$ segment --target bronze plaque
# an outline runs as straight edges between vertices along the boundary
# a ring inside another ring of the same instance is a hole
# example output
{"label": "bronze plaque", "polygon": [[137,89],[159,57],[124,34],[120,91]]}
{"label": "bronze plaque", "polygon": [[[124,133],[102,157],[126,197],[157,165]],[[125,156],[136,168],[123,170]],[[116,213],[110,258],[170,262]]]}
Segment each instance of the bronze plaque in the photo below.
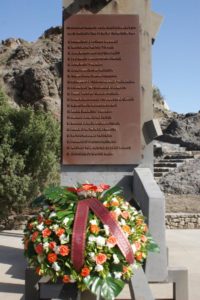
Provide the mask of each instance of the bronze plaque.
{"label": "bronze plaque", "polygon": [[62,119],[62,162],[67,165],[132,164],[140,163],[141,154],[140,98],[139,59],[139,17],[136,15],[74,15],[64,21],[63,64],[63,96]]}

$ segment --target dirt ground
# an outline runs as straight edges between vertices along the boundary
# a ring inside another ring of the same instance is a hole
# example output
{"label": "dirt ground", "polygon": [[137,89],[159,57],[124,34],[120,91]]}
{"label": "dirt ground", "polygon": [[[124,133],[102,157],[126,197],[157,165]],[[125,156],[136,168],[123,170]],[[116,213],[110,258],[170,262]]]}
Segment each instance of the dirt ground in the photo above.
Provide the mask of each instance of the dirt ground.
{"label": "dirt ground", "polygon": [[199,213],[200,211],[200,195],[183,195],[165,194],[166,204],[166,212],[170,213],[175,212],[196,213]]}

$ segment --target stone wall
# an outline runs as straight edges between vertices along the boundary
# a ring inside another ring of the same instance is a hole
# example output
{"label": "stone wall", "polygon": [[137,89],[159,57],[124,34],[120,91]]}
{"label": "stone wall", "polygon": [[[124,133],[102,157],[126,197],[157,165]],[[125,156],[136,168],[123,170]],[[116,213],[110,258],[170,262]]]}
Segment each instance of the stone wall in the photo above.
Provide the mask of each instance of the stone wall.
{"label": "stone wall", "polygon": [[168,213],[170,214],[166,214],[165,219],[166,217],[166,228],[169,229],[200,229],[200,213]]}

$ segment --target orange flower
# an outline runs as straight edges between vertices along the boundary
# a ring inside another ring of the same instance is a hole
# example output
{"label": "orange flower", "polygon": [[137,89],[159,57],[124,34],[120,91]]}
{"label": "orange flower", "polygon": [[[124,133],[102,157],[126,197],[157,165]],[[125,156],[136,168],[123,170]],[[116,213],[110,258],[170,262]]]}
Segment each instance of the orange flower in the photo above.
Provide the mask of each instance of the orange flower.
{"label": "orange flower", "polygon": [[143,260],[143,257],[142,252],[137,252],[135,255],[136,260],[141,261]]}
{"label": "orange flower", "polygon": [[52,251],[56,246],[56,242],[53,241],[49,243],[49,247]]}
{"label": "orange flower", "polygon": [[147,237],[144,235],[141,236],[141,241],[145,243],[146,241],[147,243]]}
{"label": "orange flower", "polygon": [[112,200],[111,203],[112,206],[118,207],[119,205],[119,201],[117,200]]}
{"label": "orange flower", "polygon": [[115,220],[118,220],[118,216],[116,212],[112,211],[110,213],[111,217]]}
{"label": "orange flower", "polygon": [[101,253],[99,253],[95,258],[96,263],[101,265],[102,264],[106,262],[107,258],[107,256],[105,254]]}
{"label": "orange flower", "polygon": [[137,241],[134,243],[136,250],[140,250],[141,246],[140,242]]}
{"label": "orange flower", "polygon": [[70,251],[68,246],[64,245],[61,245],[59,248],[59,252],[61,255],[62,256],[67,256],[68,255]]}
{"label": "orange flower", "polygon": [[123,274],[127,273],[128,271],[128,267],[127,266],[123,266]]}
{"label": "orange flower", "polygon": [[84,267],[83,269],[82,267],[81,274],[82,277],[87,277],[90,273],[90,271],[88,267]]}
{"label": "orange flower", "polygon": [[69,283],[70,281],[70,276],[68,275],[64,275],[62,279],[62,282],[65,283]]}
{"label": "orange flower", "polygon": [[48,219],[44,221],[45,225],[47,225],[48,226],[52,224],[52,220]]}
{"label": "orange flower", "polygon": [[136,224],[138,225],[142,225],[143,223],[143,219],[139,218],[136,220]]}
{"label": "orange flower", "polygon": [[96,234],[98,234],[100,230],[100,229],[97,225],[93,224],[92,225],[91,223],[90,228],[91,233]]}
{"label": "orange flower", "polygon": [[129,234],[131,234],[131,228],[127,225],[123,225],[122,227],[123,231]]}
{"label": "orange flower", "polygon": [[35,270],[38,275],[42,275],[43,272],[42,271],[40,267],[37,267],[36,270]]}
{"label": "orange flower", "polygon": [[111,236],[107,239],[107,243],[111,245],[112,245],[113,248],[117,243],[117,240],[115,236]]}
{"label": "orange flower", "polygon": [[124,219],[128,219],[130,216],[129,212],[128,211],[125,211],[121,212],[121,214]]}
{"label": "orange flower", "polygon": [[31,230],[33,229],[33,224],[31,223],[28,224],[28,229]]}
{"label": "orange flower", "polygon": [[37,254],[41,255],[43,252],[43,246],[40,242],[40,244],[38,244],[35,246],[35,250]]}
{"label": "orange flower", "polygon": [[45,228],[42,232],[43,238],[49,237],[51,234],[52,233],[50,229],[49,228]]}
{"label": "orange flower", "polygon": [[108,208],[110,206],[108,202],[104,202],[103,205]]}
{"label": "orange flower", "polygon": [[37,232],[36,230],[32,235],[31,239],[33,243],[34,242],[35,242],[39,234],[38,230]]}
{"label": "orange flower", "polygon": [[58,228],[56,232],[56,235],[59,237],[66,232],[65,231],[63,228]]}
{"label": "orange flower", "polygon": [[49,253],[47,257],[47,258],[50,263],[54,263],[57,259],[57,255],[54,253]]}
{"label": "orange flower", "polygon": [[144,223],[143,230],[145,232],[149,231],[148,230],[148,226],[145,224]]}

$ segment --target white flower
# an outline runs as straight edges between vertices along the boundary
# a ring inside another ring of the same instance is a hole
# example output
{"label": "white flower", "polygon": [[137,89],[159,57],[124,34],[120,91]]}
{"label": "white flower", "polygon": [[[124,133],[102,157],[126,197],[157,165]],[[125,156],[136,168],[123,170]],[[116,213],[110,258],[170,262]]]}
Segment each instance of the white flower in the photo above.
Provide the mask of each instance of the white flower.
{"label": "white flower", "polygon": [[95,272],[96,271],[98,272],[103,271],[103,266],[99,264],[97,264],[95,268]]}
{"label": "white flower", "polygon": [[134,254],[135,254],[137,250],[135,244],[132,244],[131,246]]}
{"label": "white flower", "polygon": [[119,264],[120,261],[117,255],[115,254],[113,254],[113,260],[114,264]]}
{"label": "white flower", "polygon": [[69,242],[69,236],[67,236],[64,234],[62,234],[59,238],[59,239],[61,243],[61,244],[65,244]]}
{"label": "white flower", "polygon": [[59,247],[60,246],[55,246],[54,249],[53,249],[56,254],[60,254]]}
{"label": "white flower", "polygon": [[108,225],[104,225],[105,235],[108,236],[109,236],[110,232],[109,230],[109,226]]}
{"label": "white flower", "polygon": [[89,223],[93,225],[97,225],[97,221],[94,219],[92,220],[90,220]]}
{"label": "white flower", "polygon": [[133,221],[135,220],[135,217],[133,216],[131,216],[130,220]]}
{"label": "white flower", "polygon": [[114,210],[117,215],[120,215],[121,213],[120,207],[119,209],[118,207]]}
{"label": "white flower", "polygon": [[45,250],[49,250],[49,243],[47,242],[46,241],[43,245],[43,249]]}
{"label": "white flower", "polygon": [[95,258],[96,256],[94,252],[90,252],[92,253],[89,253],[90,258],[94,261],[95,261]]}
{"label": "white flower", "polygon": [[68,223],[69,219],[70,218],[66,217],[64,218],[62,223],[65,225]]}
{"label": "white flower", "polygon": [[116,279],[120,279],[122,275],[122,272],[114,272],[114,276]]}
{"label": "white flower", "polygon": [[70,276],[70,282],[72,283],[76,282],[76,280]]}
{"label": "white flower", "polygon": [[118,199],[115,197],[113,197],[111,201],[116,202],[118,202]]}
{"label": "white flower", "polygon": [[123,219],[120,220],[122,221],[118,222],[122,225],[126,225],[126,221]]}
{"label": "white flower", "polygon": [[96,237],[92,235],[90,235],[88,239],[89,243],[96,242]]}
{"label": "white flower", "polygon": [[135,232],[135,228],[132,228],[131,231],[133,234]]}
{"label": "white flower", "polygon": [[96,239],[96,242],[98,246],[104,246],[106,241],[106,239],[100,236],[99,235]]}
{"label": "white flower", "polygon": [[52,229],[55,231],[57,231],[59,227],[59,225],[58,224],[54,224],[53,226],[52,224]]}
{"label": "white flower", "polygon": [[49,218],[52,218],[56,216],[56,213],[55,212],[51,212],[51,215],[50,213]]}
{"label": "white flower", "polygon": [[57,272],[60,271],[61,268],[60,267],[57,262],[55,262],[52,264],[52,268]]}
{"label": "white flower", "polygon": [[44,223],[42,223],[38,225],[37,228],[40,232],[41,231],[44,229]]}

